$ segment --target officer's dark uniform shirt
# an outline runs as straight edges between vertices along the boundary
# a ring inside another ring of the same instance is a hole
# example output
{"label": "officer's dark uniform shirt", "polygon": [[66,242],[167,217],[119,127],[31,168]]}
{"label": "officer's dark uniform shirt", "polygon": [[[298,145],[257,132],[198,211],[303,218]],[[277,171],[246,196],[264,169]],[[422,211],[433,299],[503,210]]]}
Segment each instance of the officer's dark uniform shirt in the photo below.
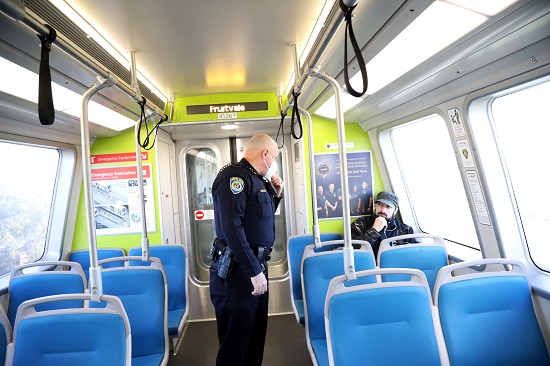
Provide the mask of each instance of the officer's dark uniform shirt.
{"label": "officer's dark uniform shirt", "polygon": [[[331,192],[329,189],[329,191],[325,193],[325,197],[328,202],[333,206],[337,205],[338,199],[336,192]],[[337,211],[332,212],[332,208],[328,207],[329,216],[335,216],[337,215]]]}
{"label": "officer's dark uniform shirt", "polygon": [[238,264],[246,274],[252,277],[258,275],[262,270],[252,248],[262,246],[272,248],[275,238],[274,214],[281,199],[270,194],[263,177],[257,172],[247,160],[243,158],[239,162],[228,165],[220,171],[213,183],[212,188],[216,234],[219,239],[224,239],[233,253]]}

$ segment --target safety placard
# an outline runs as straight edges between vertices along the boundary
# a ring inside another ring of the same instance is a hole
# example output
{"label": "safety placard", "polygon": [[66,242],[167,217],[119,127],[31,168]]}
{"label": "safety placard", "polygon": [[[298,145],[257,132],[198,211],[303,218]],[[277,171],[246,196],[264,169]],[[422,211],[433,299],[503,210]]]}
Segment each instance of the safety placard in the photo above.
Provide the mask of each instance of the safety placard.
{"label": "safety placard", "polygon": [[466,134],[462,119],[458,108],[453,108],[448,110],[448,114],[450,119],[451,119],[451,123],[453,131],[455,137],[461,137],[466,135]]}
{"label": "safety placard", "polygon": [[214,218],[214,210],[198,210],[194,212],[194,216],[196,221],[211,220]]}
{"label": "safety placard", "polygon": [[[105,235],[138,233],[142,230],[143,220],[141,209],[141,201],[140,188],[136,165],[119,165],[91,169],[92,179],[92,190],[94,205],[95,226],[97,235]],[[146,227],[149,232],[156,231],[153,185],[150,165],[143,165],[142,170],[145,210]]]}
{"label": "safety placard", "polygon": [[478,219],[479,223],[485,225],[491,225],[488,211],[484,197],[481,185],[476,171],[466,171],[466,176],[468,183],[471,195],[474,205]]}

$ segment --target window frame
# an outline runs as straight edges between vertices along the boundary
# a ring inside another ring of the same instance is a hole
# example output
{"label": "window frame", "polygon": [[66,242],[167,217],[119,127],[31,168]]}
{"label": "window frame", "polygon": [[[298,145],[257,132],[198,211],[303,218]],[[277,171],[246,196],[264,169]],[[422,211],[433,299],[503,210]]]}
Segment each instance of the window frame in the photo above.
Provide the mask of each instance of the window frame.
{"label": "window frame", "polygon": [[[43,256],[35,262],[50,261],[60,260],[66,246],[69,248],[72,246],[72,234],[76,217],[76,212],[71,214],[70,206],[71,202],[71,197],[75,188],[75,174],[77,166],[77,153],[76,149],[73,145],[33,138],[18,136],[0,132],[0,140],[9,143],[20,144],[53,149],[57,150],[59,154],[59,158],[47,227],[44,250]],[[0,276],[0,290],[4,290],[9,286],[10,272]]]}
{"label": "window frame", "polygon": [[[512,184],[506,165],[505,158],[500,146],[497,135],[498,130],[493,119],[492,110],[493,101],[500,97],[520,91],[545,82],[550,82],[550,66],[518,76],[507,81],[492,86],[472,94],[466,100],[467,112],[471,122],[472,136],[478,151],[480,161],[483,165],[485,186],[491,186],[490,198],[489,200],[492,219],[494,223],[498,245],[503,257],[518,259],[529,264],[529,268],[539,273],[544,273],[547,277],[544,281],[550,281],[550,269],[541,268],[533,261],[529,252],[528,244],[523,229],[520,212],[516,202]],[[500,164],[488,164],[490,160],[498,161]],[[490,139],[491,143],[486,142]],[[543,278],[535,276],[534,278]]]}
{"label": "window frame", "polygon": [[[386,169],[381,169],[383,182],[385,187],[394,191],[400,197],[400,208],[399,213],[403,221],[412,227],[417,232],[422,232],[419,226],[415,211],[410,199],[406,183],[396,155],[391,134],[394,128],[429,117],[433,115],[439,115],[444,121],[452,144],[455,143],[451,135],[449,123],[440,108],[432,107],[425,110],[418,112],[384,125],[374,130],[369,131],[369,135],[372,141],[377,141],[377,155],[382,156],[382,164]],[[476,249],[466,245],[444,238],[448,254],[452,261],[455,262],[466,260],[480,259],[483,252],[483,245],[480,239],[479,243],[480,249]],[[460,172],[461,180],[467,200],[469,204],[470,212],[476,234],[479,240],[478,225],[471,207],[471,198],[465,185],[464,180],[464,174],[459,161],[454,159]],[[452,145],[453,151],[456,151],[456,146]],[[382,189],[376,189],[377,192]]]}

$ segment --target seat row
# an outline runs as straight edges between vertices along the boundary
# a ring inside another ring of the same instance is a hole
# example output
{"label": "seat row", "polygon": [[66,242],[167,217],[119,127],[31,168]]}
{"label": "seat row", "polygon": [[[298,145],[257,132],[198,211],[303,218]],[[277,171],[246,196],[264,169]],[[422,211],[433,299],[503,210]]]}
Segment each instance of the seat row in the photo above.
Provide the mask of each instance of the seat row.
{"label": "seat row", "polygon": [[[180,245],[150,246],[150,262],[142,262],[140,247],[129,251],[130,256],[125,256],[123,249],[100,249],[98,253],[103,289],[100,303],[92,300],[87,288],[87,277],[84,270],[89,268],[89,254],[88,250],[72,252],[69,256],[70,261],[44,262],[19,266],[12,271],[8,290],[9,300],[4,325],[7,347],[6,365],[54,365],[97,364],[98,357],[106,357],[107,364],[150,365],[166,365],[170,346],[176,352],[178,340],[182,339],[187,317],[187,259],[185,248]],[[131,349],[113,352],[117,345],[101,332],[103,323],[93,318],[102,317],[107,320],[109,315],[109,334],[123,334],[121,327],[128,323],[128,336],[117,339],[130,341]],[[110,358],[114,353],[127,356],[127,362],[115,363],[116,358]],[[69,270],[37,271],[39,266],[65,268]],[[113,328],[113,319],[118,316],[118,333]],[[65,330],[61,335],[56,334],[56,325]],[[88,340],[77,335],[96,334]],[[28,352],[26,345],[31,345],[37,352]],[[47,357],[38,355],[42,351],[50,353]],[[87,357],[87,353],[93,351],[94,357]],[[72,329],[76,329],[78,333],[71,336]],[[68,326],[69,322],[74,322],[74,327]]]}
{"label": "seat row", "polygon": [[[188,316],[188,289],[187,285],[188,271],[188,261],[186,249],[183,245],[154,245],[149,247],[149,253],[151,257],[155,257],[160,259],[167,278],[168,298],[168,331],[170,339],[170,346],[174,354],[176,353],[182,340]],[[87,278],[89,277],[88,270],[90,263],[89,251],[86,249],[69,252],[68,260],[79,263],[83,268]],[[98,248],[98,259],[100,260],[117,257],[126,255],[122,248]],[[102,264],[106,268],[110,268],[123,266],[124,262],[112,260]],[[128,251],[128,256],[142,256],[142,247],[135,247]],[[132,261],[130,265],[148,265],[147,263]]]}
{"label": "seat row", "polygon": [[[439,270],[433,270],[433,263],[425,268],[399,268],[377,268],[369,245],[353,252],[357,279],[349,282],[344,274],[342,251],[319,250],[313,244],[305,247],[301,263],[301,281],[307,344],[314,365],[413,364],[424,365],[519,364],[548,365],[550,361],[547,348],[535,314],[530,287],[521,262],[499,259],[488,259],[441,266]],[[403,248],[412,247],[417,258],[426,254],[419,251],[423,244],[418,243]],[[404,252],[405,261],[400,266],[410,260],[410,253]],[[384,257],[381,247],[377,263]],[[472,271],[471,267],[484,270],[482,272]],[[399,263],[397,257],[392,259],[392,263]],[[427,279],[434,276],[433,284]],[[391,256],[398,256],[396,250]]]}
{"label": "seat row", "polygon": [[[401,235],[402,239],[417,239],[425,241],[414,245],[392,246],[393,239],[386,239],[381,242],[376,263],[381,268],[414,268],[422,270],[426,274],[431,290],[433,288],[437,274],[440,268],[448,264],[447,255],[444,244],[444,240],[440,236],[421,234]],[[289,260],[289,269],[292,305],[298,324],[305,325],[301,278],[301,269],[305,248],[313,245],[313,237],[309,234],[290,236],[287,242],[287,256]],[[321,245],[314,246],[313,252],[322,252],[343,246],[342,236],[338,233],[320,233]],[[406,278],[401,275],[386,275],[384,279],[388,280]],[[370,247],[369,242],[359,241],[351,241],[355,243],[363,242],[366,247]]]}

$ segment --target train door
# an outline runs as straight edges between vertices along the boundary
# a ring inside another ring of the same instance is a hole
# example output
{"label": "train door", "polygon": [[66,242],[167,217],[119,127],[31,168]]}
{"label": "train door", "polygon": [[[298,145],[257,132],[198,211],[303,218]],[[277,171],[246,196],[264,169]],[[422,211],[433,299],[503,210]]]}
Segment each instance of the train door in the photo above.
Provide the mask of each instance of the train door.
{"label": "train door", "polygon": [[[219,170],[224,166],[232,161],[237,161],[241,159],[248,138],[229,139],[182,141],[176,141],[176,154],[179,158],[177,164],[181,197],[182,228],[184,240],[188,248],[190,285],[190,319],[201,319],[213,317],[213,309],[210,303],[208,290],[210,261],[209,254],[212,242],[215,236],[214,215],[211,188],[213,182]],[[288,268],[286,257],[286,243],[289,232],[289,220],[286,214],[290,199],[286,197],[281,203],[276,214],[276,240],[269,267],[270,281],[274,283],[281,282],[286,285],[280,286],[281,295],[275,295],[287,299],[289,293],[287,276]],[[279,174],[284,180],[286,175],[286,152],[283,147],[279,161]],[[289,310],[284,300],[270,305],[270,311],[281,312]],[[276,286],[272,286],[273,292],[278,291]]]}

